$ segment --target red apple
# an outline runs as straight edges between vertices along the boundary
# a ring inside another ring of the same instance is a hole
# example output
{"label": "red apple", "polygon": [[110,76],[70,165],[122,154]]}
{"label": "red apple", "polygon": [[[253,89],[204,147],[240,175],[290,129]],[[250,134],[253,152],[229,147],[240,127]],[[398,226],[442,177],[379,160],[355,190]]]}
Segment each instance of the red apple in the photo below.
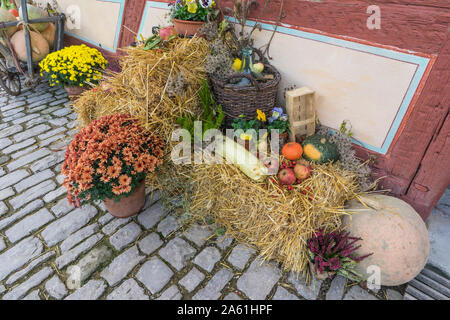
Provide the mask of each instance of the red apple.
{"label": "red apple", "polygon": [[308,165],[300,164],[296,164],[294,168],[295,177],[302,180],[307,178],[310,176],[311,172],[311,167]]}
{"label": "red apple", "polygon": [[177,34],[173,26],[168,26],[170,27],[167,27],[160,29],[159,35],[161,38],[161,39],[165,41],[169,39],[170,36],[174,35],[176,36]]}
{"label": "red apple", "polygon": [[289,168],[285,168],[285,169],[280,170],[278,174],[278,179],[281,185],[289,185],[293,184],[296,180],[296,178],[293,170]]}

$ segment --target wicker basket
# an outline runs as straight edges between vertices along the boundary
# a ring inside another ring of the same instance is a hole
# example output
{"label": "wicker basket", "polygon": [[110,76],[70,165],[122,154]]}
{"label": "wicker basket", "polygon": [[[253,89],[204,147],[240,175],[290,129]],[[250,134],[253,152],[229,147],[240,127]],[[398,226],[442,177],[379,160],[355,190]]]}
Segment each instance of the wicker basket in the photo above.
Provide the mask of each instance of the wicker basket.
{"label": "wicker basket", "polygon": [[[221,105],[226,115],[225,120],[226,127],[231,127],[234,118],[236,118],[241,114],[245,115],[247,119],[252,119],[256,117],[256,110],[259,109],[269,115],[276,104],[278,86],[281,79],[280,73],[264,58],[259,50],[254,50],[259,56],[259,61],[264,63],[266,72],[274,75],[274,78],[263,83],[259,83],[253,76],[245,74],[234,74],[225,79],[220,79],[210,74],[210,77],[216,102]],[[250,79],[251,84],[244,86],[240,86],[229,83],[232,79],[244,78]]]}

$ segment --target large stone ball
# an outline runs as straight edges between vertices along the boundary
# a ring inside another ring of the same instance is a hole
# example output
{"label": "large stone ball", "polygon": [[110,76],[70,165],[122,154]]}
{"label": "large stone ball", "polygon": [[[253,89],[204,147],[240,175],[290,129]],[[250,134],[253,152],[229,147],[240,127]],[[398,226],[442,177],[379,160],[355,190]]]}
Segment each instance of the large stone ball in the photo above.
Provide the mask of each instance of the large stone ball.
{"label": "large stone ball", "polygon": [[429,256],[430,248],[428,233],[425,223],[415,210],[404,201],[394,197],[382,195],[366,195],[362,199],[369,209],[355,199],[349,203],[349,210],[355,214],[343,217],[343,225],[353,236],[362,238],[361,246],[356,253],[361,256],[371,253],[373,254],[359,263],[355,270],[366,278],[374,274],[372,269],[367,269],[370,265],[379,266],[381,274],[381,285],[392,286],[403,284],[408,282],[417,276],[424,267]]}

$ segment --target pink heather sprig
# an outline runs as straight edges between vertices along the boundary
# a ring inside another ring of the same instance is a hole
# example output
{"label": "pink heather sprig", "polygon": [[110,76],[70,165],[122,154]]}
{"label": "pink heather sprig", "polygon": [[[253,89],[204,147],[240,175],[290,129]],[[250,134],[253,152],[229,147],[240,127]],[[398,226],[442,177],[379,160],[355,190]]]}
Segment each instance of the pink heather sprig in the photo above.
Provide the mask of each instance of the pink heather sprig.
{"label": "pink heather sprig", "polygon": [[352,279],[353,280],[358,279],[358,274],[352,270],[356,264],[371,255],[373,253],[358,257],[354,253],[362,246],[357,244],[357,243],[363,239],[350,236],[350,233],[342,230],[326,233],[322,230],[318,230],[308,241],[308,254],[311,260],[314,264],[314,270],[316,274],[327,272],[336,272]]}

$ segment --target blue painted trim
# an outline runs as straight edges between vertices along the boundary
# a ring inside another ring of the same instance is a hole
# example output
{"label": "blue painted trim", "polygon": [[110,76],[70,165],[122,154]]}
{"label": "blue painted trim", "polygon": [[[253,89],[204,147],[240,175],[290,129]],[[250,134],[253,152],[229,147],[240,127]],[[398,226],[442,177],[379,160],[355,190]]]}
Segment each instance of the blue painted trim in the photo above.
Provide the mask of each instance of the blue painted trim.
{"label": "blue painted trim", "polygon": [[169,5],[168,3],[152,1],[146,1],[145,7],[143,13],[141,20],[139,29],[138,33],[138,37],[140,37],[141,34],[142,36],[144,26],[145,24],[145,19],[147,16],[149,8],[165,9],[167,10],[169,9]]}
{"label": "blue painted trim", "polygon": [[[283,33],[289,35],[321,42],[363,52],[372,54],[417,65],[417,69],[414,75],[389,131],[381,148],[373,146],[357,140],[353,139],[354,143],[362,146],[367,149],[383,154],[386,154],[393,140],[413,98],[430,61],[429,58],[422,57],[415,55],[384,48],[369,45],[319,34],[307,32],[295,29],[287,25],[277,27],[277,32]],[[151,1],[147,1],[145,7],[138,34],[142,34],[143,27],[145,22],[144,20],[150,7],[165,9],[169,8],[167,3]],[[261,23],[263,29],[273,31],[276,26],[266,23]],[[251,27],[257,23],[254,21],[247,21],[247,25]],[[237,22],[233,17],[226,17],[232,22]]]}
{"label": "blue painted trim", "polygon": [[116,31],[114,42],[114,47],[112,48],[105,46],[101,45],[101,44],[87,38],[83,36],[75,34],[71,32],[67,31],[64,33],[75,38],[77,38],[85,42],[89,43],[93,45],[112,52],[116,52],[117,51],[118,43],[120,35],[121,28],[125,5],[125,0],[104,0],[102,1],[107,2],[120,3],[120,9]]}

